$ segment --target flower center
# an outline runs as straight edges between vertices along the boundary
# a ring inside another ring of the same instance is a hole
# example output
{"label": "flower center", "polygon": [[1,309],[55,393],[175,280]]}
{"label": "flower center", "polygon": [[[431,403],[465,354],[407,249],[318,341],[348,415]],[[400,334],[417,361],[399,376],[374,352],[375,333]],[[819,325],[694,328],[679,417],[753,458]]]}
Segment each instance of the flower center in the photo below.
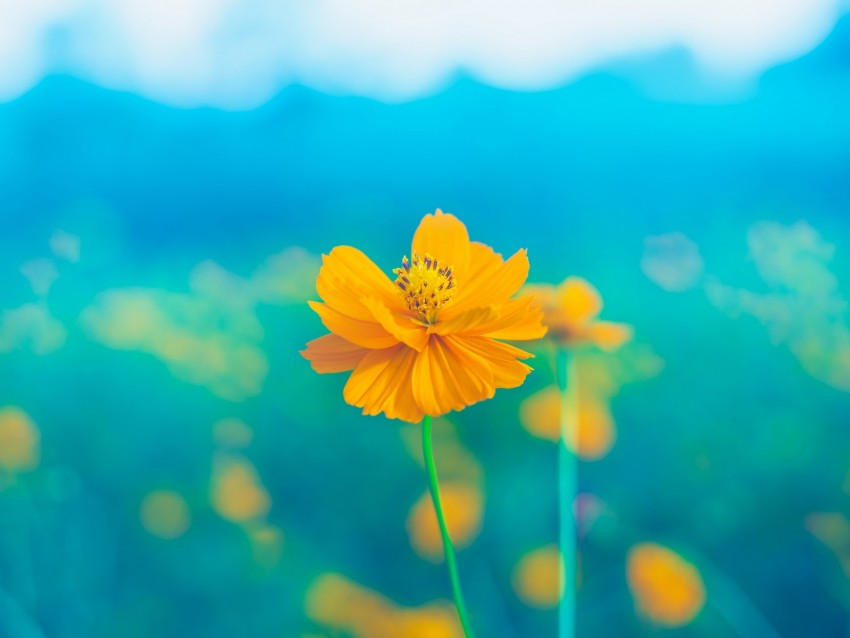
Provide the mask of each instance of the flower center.
{"label": "flower center", "polygon": [[417,314],[424,324],[436,324],[438,311],[451,303],[457,290],[451,266],[440,266],[437,260],[426,253],[424,258],[414,253],[411,261],[405,256],[402,261],[402,267],[394,269],[393,273],[397,275],[395,283],[400,289],[406,306],[409,310]]}

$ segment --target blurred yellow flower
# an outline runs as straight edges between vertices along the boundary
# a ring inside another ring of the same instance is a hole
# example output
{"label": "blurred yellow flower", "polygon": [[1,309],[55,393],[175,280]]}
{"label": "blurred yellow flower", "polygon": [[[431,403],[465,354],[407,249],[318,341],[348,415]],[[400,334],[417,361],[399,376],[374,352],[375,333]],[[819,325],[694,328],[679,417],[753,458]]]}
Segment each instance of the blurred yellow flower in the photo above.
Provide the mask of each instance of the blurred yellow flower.
{"label": "blurred yellow flower", "polygon": [[627,558],[627,581],[638,611],[656,624],[668,627],[679,627],[689,624],[699,613],[705,604],[706,594],[704,583],[698,569],[672,550],[655,543],[645,542],[632,547]]}
{"label": "blurred yellow flower", "polygon": [[526,553],[520,560],[513,570],[512,581],[514,590],[519,598],[529,606],[540,609],[550,609],[558,606],[563,590],[563,563],[559,549],[554,545],[549,545]]}
{"label": "blurred yellow flower", "polygon": [[275,566],[279,563],[283,549],[283,533],[278,527],[265,523],[249,530],[249,535],[252,545],[254,559],[257,564],[263,567],[270,568]]}
{"label": "blurred yellow flower", "polygon": [[812,512],[805,517],[805,526],[809,532],[828,548],[832,551],[841,564],[846,576],[850,579],[850,519],[844,514],[837,512]]}
{"label": "blurred yellow flower", "polygon": [[249,426],[239,419],[233,418],[227,418],[216,422],[213,426],[213,439],[217,446],[221,448],[225,448],[238,449],[248,447],[253,440],[254,432]]}
{"label": "blurred yellow flower", "polygon": [[411,609],[401,607],[376,592],[361,586],[338,574],[325,574],[317,578],[308,590],[305,602],[305,611],[311,619],[327,627],[350,635],[354,638],[460,638],[463,633],[454,613],[448,605],[437,603]]}
{"label": "blurred yellow flower", "polygon": [[11,406],[0,408],[0,470],[13,474],[31,470],[36,468],[40,461],[40,433],[36,425],[27,413],[17,407]]}
{"label": "blurred yellow flower", "polygon": [[330,333],[308,343],[302,354],[318,373],[352,371],[344,390],[344,399],[370,416],[380,413],[416,424],[426,415],[439,416],[494,396],[496,389],[521,386],[531,368],[520,361],[532,355],[502,341],[537,339],[546,334],[532,296],[513,297],[527,278],[529,265],[525,250],[520,250],[506,261],[488,246],[469,240],[466,227],[455,216],[438,211],[423,218],[413,238],[410,261],[405,257],[393,283],[365,254],[349,246],[338,246],[324,257],[316,288],[324,303],[309,302]]}
{"label": "blurred yellow flower", "polygon": [[241,456],[220,454],[214,459],[211,492],[211,499],[213,507],[218,514],[228,520],[239,523],[244,523],[259,519],[266,515],[271,505],[270,497],[260,481],[255,468],[251,462]]}
{"label": "blurred yellow flower", "polygon": [[162,489],[149,492],[141,502],[139,514],[141,523],[145,530],[155,536],[165,539],[174,539],[183,535],[189,528],[191,521],[188,505],[182,496],[173,490]]}
{"label": "blurred yellow flower", "polygon": [[[479,488],[467,484],[446,482],[441,487],[442,499],[446,523],[454,545],[458,548],[468,546],[480,532],[483,512],[483,498]],[[427,491],[418,499],[409,512],[406,525],[412,548],[421,556],[434,562],[439,562],[444,559],[442,541],[437,519],[431,501],[431,496]]]}
{"label": "blurred yellow flower", "polygon": [[632,328],[625,324],[596,320],[603,307],[602,298],[596,289],[587,281],[578,277],[569,277],[558,286],[546,284],[531,284],[522,289],[535,297],[543,311],[543,323],[548,329],[548,336],[563,346],[571,347],[587,344],[593,344],[604,350],[614,350],[628,341],[632,335]]}
{"label": "blurred yellow flower", "polygon": [[[566,441],[569,448],[583,459],[590,460],[598,459],[608,454],[616,439],[616,431],[608,402],[579,386],[580,395],[576,413],[578,436],[578,442],[570,439]],[[545,388],[526,398],[520,406],[520,419],[524,427],[535,436],[557,442],[561,434],[562,394],[555,385]]]}

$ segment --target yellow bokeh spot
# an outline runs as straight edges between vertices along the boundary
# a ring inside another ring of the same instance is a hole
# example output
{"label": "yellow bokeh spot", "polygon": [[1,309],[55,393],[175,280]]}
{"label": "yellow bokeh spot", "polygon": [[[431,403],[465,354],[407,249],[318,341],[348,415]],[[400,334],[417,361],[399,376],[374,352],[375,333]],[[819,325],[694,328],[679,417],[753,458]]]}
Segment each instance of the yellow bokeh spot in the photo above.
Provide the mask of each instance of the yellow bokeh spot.
{"label": "yellow bokeh spot", "polygon": [[40,461],[40,433],[36,425],[27,413],[17,407],[7,406],[0,409],[0,469],[10,473],[28,471],[36,468]]}
{"label": "yellow bokeh spot", "polygon": [[638,612],[657,624],[668,627],[680,627],[688,624],[697,616],[705,604],[706,594],[704,583],[698,569],[672,550],[658,544],[647,542],[632,547],[627,558],[627,580]]}
{"label": "yellow bokeh spot", "polygon": [[266,515],[271,505],[270,497],[260,481],[255,468],[246,458],[230,456],[215,459],[211,490],[212,506],[221,517],[234,522],[243,523],[259,519]]}
{"label": "yellow bokeh spot", "polygon": [[214,440],[217,446],[238,449],[248,447],[252,441],[254,434],[252,429],[241,420],[235,418],[221,419],[213,425],[213,434]]}
{"label": "yellow bokeh spot", "polygon": [[850,521],[845,514],[837,512],[812,512],[805,518],[805,525],[808,531],[833,552],[840,562],[847,577],[850,578]]}
{"label": "yellow bokeh spot", "polygon": [[412,609],[401,607],[376,592],[361,586],[338,574],[325,574],[316,579],[308,591],[305,602],[305,611],[312,620],[354,638],[460,638],[464,635],[450,604],[435,603]]}
{"label": "yellow bokeh spot", "polygon": [[[443,508],[447,525],[452,541],[456,548],[467,547],[480,532],[483,512],[483,496],[477,487],[465,484],[445,482],[440,488]],[[430,493],[426,491],[415,503],[409,512],[406,525],[412,547],[420,556],[437,563],[443,560],[443,549],[441,536]]]}
{"label": "yellow bokeh spot", "polygon": [[146,495],[141,504],[139,514],[141,523],[145,530],[155,536],[166,539],[174,539],[183,535],[189,528],[191,521],[189,509],[185,499],[179,494],[171,490],[162,489],[153,491]]}
{"label": "yellow bokeh spot", "polygon": [[264,524],[250,531],[249,535],[252,545],[254,559],[257,564],[270,569],[279,563],[283,549],[283,534],[281,530],[274,525]]}
{"label": "yellow bokeh spot", "polygon": [[[606,402],[590,393],[580,395],[577,408],[578,443],[574,443],[574,438],[568,438],[568,446],[582,458],[588,460],[594,460],[604,457],[610,450],[616,439],[616,431],[611,413]],[[532,435],[553,441],[559,440],[561,431],[562,397],[557,387],[551,386],[541,390],[524,400],[520,408],[520,418],[523,425]],[[568,405],[568,409],[575,410],[575,407]]]}
{"label": "yellow bokeh spot", "polygon": [[549,609],[557,606],[563,590],[563,565],[560,552],[555,545],[550,545],[532,551],[524,555],[514,569],[512,577],[513,588],[520,599],[530,606],[540,609]]}
{"label": "yellow bokeh spot", "polygon": [[424,608],[412,610],[401,610],[396,612],[398,635],[408,638],[454,638],[459,635],[457,626],[456,613],[452,608],[432,605]]}

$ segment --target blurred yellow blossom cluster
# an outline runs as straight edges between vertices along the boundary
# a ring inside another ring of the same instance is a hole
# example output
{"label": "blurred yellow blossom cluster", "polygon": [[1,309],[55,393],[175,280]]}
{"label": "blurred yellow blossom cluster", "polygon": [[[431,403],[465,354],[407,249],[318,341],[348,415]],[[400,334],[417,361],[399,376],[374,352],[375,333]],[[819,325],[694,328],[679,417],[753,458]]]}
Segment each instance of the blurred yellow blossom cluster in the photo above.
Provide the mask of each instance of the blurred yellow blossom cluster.
{"label": "blurred yellow blossom cluster", "polygon": [[37,300],[12,308],[4,309],[0,315],[0,353],[25,348],[37,355],[48,355],[58,350],[65,344],[67,337],[67,329],[50,311],[47,300],[48,294],[59,276],[59,262],[78,263],[80,256],[80,240],[76,236],[61,230],[56,230],[50,237],[48,244],[52,257],[39,257],[25,261],[18,270],[27,280]]}
{"label": "blurred yellow blossom cluster", "polygon": [[577,442],[568,440],[567,445],[584,460],[596,460],[605,456],[615,443],[617,435],[615,422],[611,409],[611,402],[625,385],[649,379],[659,374],[663,367],[663,361],[646,346],[639,344],[630,344],[614,352],[590,351],[574,352],[573,375],[574,390],[565,399],[555,385],[545,387],[525,399],[520,407],[520,420],[525,429],[534,436],[553,441],[558,441],[561,433],[561,411],[563,406],[575,412],[578,429]]}
{"label": "blurred yellow blossom cluster", "polygon": [[647,277],[664,289],[673,292],[681,292],[701,285],[709,302],[731,318],[752,317],[764,325],[772,342],[786,345],[809,375],[837,389],[850,392],[850,327],[848,321],[847,302],[840,291],[838,278],[830,267],[836,247],[823,239],[815,228],[803,221],[788,225],[770,221],[753,224],[747,231],[748,258],[768,290],[755,290],[731,285],[703,272],[704,267],[697,245],[679,232],[648,239],[644,247],[642,268]]}
{"label": "blurred yellow blossom cluster", "polygon": [[199,264],[191,273],[188,293],[146,288],[126,288],[103,291],[82,314],[81,323],[92,339],[114,349],[145,352],[163,361],[177,378],[206,387],[219,397],[235,402],[260,394],[269,366],[266,355],[260,346],[265,334],[256,312],[258,303],[286,305],[304,301],[312,294],[312,284],[319,267],[318,258],[299,248],[290,248],[265,260],[250,278],[242,278],[209,261]]}
{"label": "blurred yellow blossom cluster", "polygon": [[265,567],[273,567],[280,559],[283,547],[283,533],[279,528],[267,521],[267,515],[271,507],[271,498],[254,465],[241,451],[253,441],[253,430],[240,419],[228,418],[217,422],[213,427],[213,438],[217,447],[212,462],[212,475],[210,485],[210,501],[215,512],[225,519],[237,524],[243,528],[251,540],[255,561]]}
{"label": "blurred yellow blossom cluster", "polygon": [[313,583],[306,595],[305,609],[309,618],[335,632],[341,632],[354,638],[460,638],[463,634],[455,613],[448,602],[432,603],[414,608],[402,607],[374,591],[360,585],[339,574],[330,573],[319,576]]}
{"label": "blurred yellow blossom cluster", "polygon": [[[271,506],[271,498],[254,465],[242,452],[253,440],[253,430],[246,424],[237,418],[226,418],[215,423],[212,430],[215,448],[212,461],[212,472],[209,484],[209,505],[216,514],[242,528],[250,539],[256,564],[266,567],[274,567],[280,559],[283,545],[283,533],[278,527],[268,522],[267,515]],[[147,493],[141,503],[139,511],[140,522],[146,531],[155,536],[165,539],[175,539],[186,533],[191,525],[192,517],[190,507],[185,498],[174,489],[160,488]]]}
{"label": "blurred yellow blossom cluster", "polygon": [[543,323],[548,328],[547,337],[563,347],[576,347],[586,345],[594,345],[604,350],[614,350],[628,341],[633,333],[631,327],[625,324],[599,320],[598,316],[603,308],[603,300],[597,289],[581,277],[569,277],[557,286],[542,284],[530,284],[524,287],[524,292],[532,295],[544,311]]}

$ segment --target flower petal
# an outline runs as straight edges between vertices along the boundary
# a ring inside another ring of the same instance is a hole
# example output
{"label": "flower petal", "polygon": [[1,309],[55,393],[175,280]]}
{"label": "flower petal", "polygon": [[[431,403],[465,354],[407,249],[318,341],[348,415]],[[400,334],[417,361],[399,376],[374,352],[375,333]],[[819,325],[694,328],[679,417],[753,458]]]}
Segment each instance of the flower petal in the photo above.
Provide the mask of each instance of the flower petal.
{"label": "flower petal", "polygon": [[493,372],[480,357],[470,356],[467,351],[448,345],[451,337],[445,338],[438,335],[431,335],[427,347],[417,356],[413,371],[413,394],[420,408],[428,415],[439,416],[453,410],[460,410],[469,405],[493,396],[495,389],[493,382]]}
{"label": "flower petal", "polygon": [[538,305],[535,297],[531,295],[526,295],[518,298],[511,299],[494,310],[492,318],[465,331],[457,330],[457,334],[485,336],[495,339],[516,340],[528,340],[542,338],[546,333],[547,329],[542,322],[543,313]]}
{"label": "flower petal", "polygon": [[313,301],[308,301],[309,306],[318,314],[326,328],[333,333],[354,344],[371,349],[378,349],[387,348],[398,344],[398,339],[388,332],[377,322],[360,320],[344,315],[325,304]]}
{"label": "flower petal", "polygon": [[376,415],[382,412],[389,418],[395,418],[414,423],[420,422],[424,415],[414,399],[412,388],[413,367],[417,356],[417,352],[399,343],[394,347],[381,350],[372,350],[363,358],[354,370],[344,388],[344,399],[350,404],[363,409],[363,414]]}
{"label": "flower petal", "polygon": [[453,215],[444,213],[438,208],[435,213],[426,215],[420,223],[414,235],[412,246],[412,251],[424,257],[426,253],[438,259],[443,266],[451,266],[455,275],[459,282],[465,279],[470,262],[470,243],[468,233],[465,225]]}
{"label": "flower petal", "polygon": [[483,308],[476,308],[462,312],[447,320],[438,322],[427,329],[429,333],[441,335],[458,334],[462,334],[477,329],[481,326],[492,322],[498,319],[498,315],[494,309],[489,307]]}
{"label": "flower petal", "polygon": [[399,292],[384,272],[362,252],[350,246],[337,246],[328,255],[323,257],[323,263],[317,279],[317,292],[324,302],[338,312],[361,321],[371,321],[375,319],[361,301],[366,297],[375,297],[390,309],[402,311],[403,305]]}
{"label": "flower petal", "polygon": [[484,361],[486,366],[492,371],[494,385],[498,388],[512,388],[520,386],[524,381],[526,376],[532,371],[531,367],[517,360],[534,357],[531,354],[513,346],[486,337],[474,336],[451,336],[444,339],[452,344],[454,351],[461,350],[466,352],[470,358],[474,355]]}
{"label": "flower petal", "polygon": [[602,321],[592,322],[586,329],[585,337],[602,349],[608,351],[615,350],[630,340],[633,333],[631,326],[621,323]]}
{"label": "flower petal", "polygon": [[303,357],[311,362],[312,369],[319,373],[332,373],[353,370],[362,359],[368,354],[369,350],[349,342],[335,334],[328,334],[308,342],[306,349],[299,352]]}
{"label": "flower petal", "polygon": [[526,249],[521,249],[505,262],[490,248],[482,244],[474,244],[473,261],[475,268],[466,280],[458,281],[458,295],[454,303],[443,313],[447,319],[461,312],[476,307],[483,307],[503,304],[517,292],[528,277],[529,265]]}
{"label": "flower petal", "polygon": [[579,277],[569,277],[559,286],[556,292],[556,303],[560,312],[566,320],[575,326],[586,324],[600,313],[603,305],[601,297],[597,290],[587,281]]}
{"label": "flower petal", "polygon": [[409,316],[391,312],[385,305],[375,298],[365,298],[363,303],[385,330],[391,334],[397,339],[417,351],[421,351],[428,342],[428,333],[426,327],[411,320]]}

